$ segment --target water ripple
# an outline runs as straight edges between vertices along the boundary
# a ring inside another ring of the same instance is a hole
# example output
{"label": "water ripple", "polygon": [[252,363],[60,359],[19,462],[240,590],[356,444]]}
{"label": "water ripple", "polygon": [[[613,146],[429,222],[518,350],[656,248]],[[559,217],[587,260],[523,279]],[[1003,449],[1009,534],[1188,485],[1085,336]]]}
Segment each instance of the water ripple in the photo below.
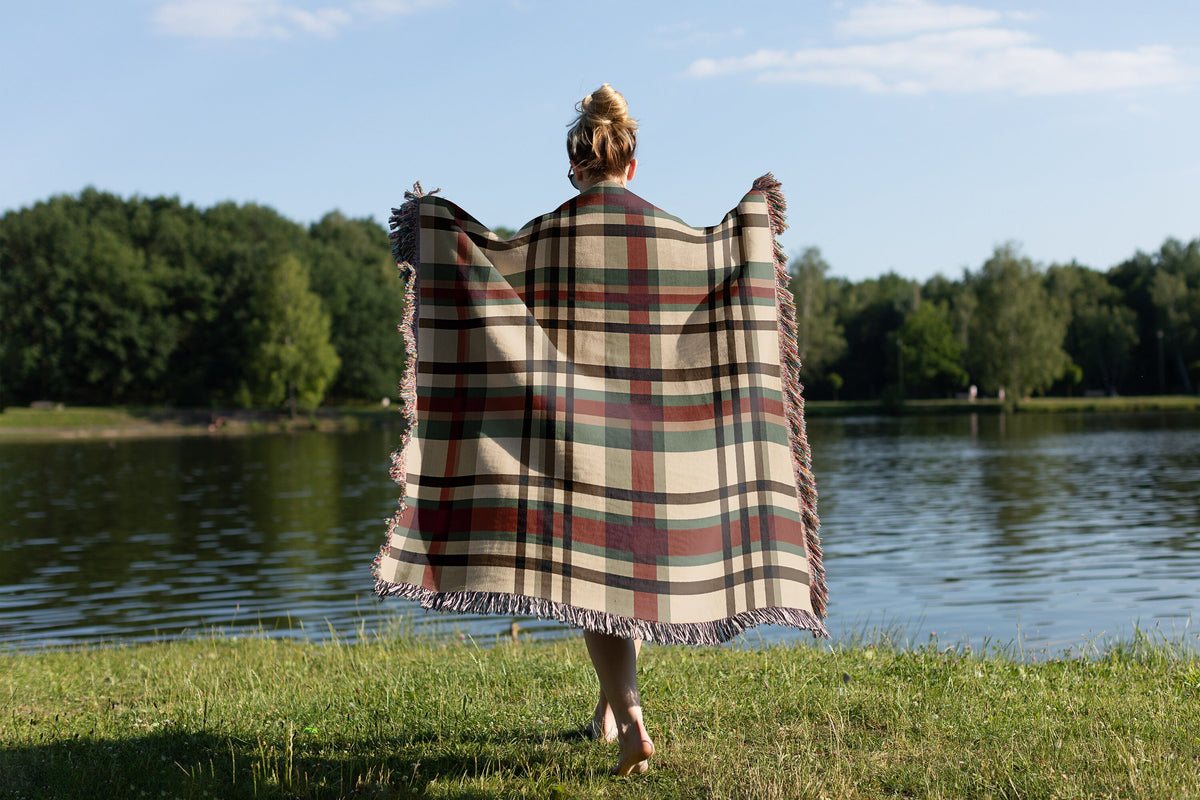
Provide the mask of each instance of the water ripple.
{"label": "water ripple", "polygon": [[[935,631],[940,641],[1007,641],[1020,637],[1027,647],[1061,649],[1107,634],[1128,634],[1136,622],[1180,630],[1200,611],[1200,414],[816,419],[808,425],[821,495],[822,530],[830,585],[830,628],[834,634],[899,623],[917,641]],[[266,631],[269,635],[352,638],[387,628],[402,618],[420,635],[483,638],[507,635],[511,618],[427,614],[411,603],[374,600],[368,569],[396,500],[387,471],[391,434],[367,432],[143,442],[7,444],[0,446],[0,547],[0,647],[19,648],[109,640],[150,641],[217,629]],[[519,620],[525,633],[547,638],[571,635],[571,628],[549,621]],[[788,629],[763,628],[746,639],[768,641],[797,635]]]}

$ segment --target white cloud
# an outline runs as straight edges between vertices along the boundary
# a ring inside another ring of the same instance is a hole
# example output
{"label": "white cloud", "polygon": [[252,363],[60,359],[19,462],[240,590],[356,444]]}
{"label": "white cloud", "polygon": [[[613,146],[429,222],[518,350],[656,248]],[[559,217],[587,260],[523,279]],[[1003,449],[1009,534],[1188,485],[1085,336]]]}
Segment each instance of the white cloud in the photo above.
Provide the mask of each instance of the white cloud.
{"label": "white cloud", "polygon": [[153,19],[159,31],[175,35],[206,38],[286,36],[286,27],[280,24],[280,5],[270,0],[177,0],[160,5],[154,12]]}
{"label": "white cloud", "polygon": [[287,38],[300,33],[327,37],[334,36],[360,16],[385,17],[408,13],[439,4],[444,0],[358,0],[333,4],[315,8],[305,7],[295,0],[164,0],[153,12],[152,19],[158,31],[168,35],[193,38]]}
{"label": "white cloud", "polygon": [[351,17],[346,11],[334,8],[325,8],[310,12],[299,9],[286,9],[286,18],[293,23],[295,27],[305,32],[325,36],[331,36],[336,33],[338,29],[350,23]]}
{"label": "white cloud", "polygon": [[437,6],[444,5],[447,0],[358,0],[351,5],[355,10],[372,14],[376,16],[393,16],[412,13]]}
{"label": "white cloud", "polygon": [[[1196,79],[1195,71],[1180,61],[1174,49],[1164,46],[1145,46],[1130,50],[1064,52],[1039,44],[1030,32],[998,24],[1004,16],[991,10],[959,5],[940,6],[923,0],[875,0],[852,10],[837,26],[840,32],[873,41],[830,47],[813,47],[791,51],[763,50],[743,56],[694,60],[686,72],[693,77],[704,78],[746,72],[761,81],[802,83],[855,88],[870,92],[910,93],[947,92],[1011,92],[1028,96],[1108,91],[1187,84]],[[1009,14],[1011,22],[1026,21],[1029,16]]]}
{"label": "white cloud", "polygon": [[654,32],[659,46],[668,48],[723,45],[731,40],[744,38],[746,30],[740,27],[716,31],[703,29],[693,22],[682,22],[668,25],[661,25],[655,28]]}
{"label": "white cloud", "polygon": [[924,32],[991,25],[1001,19],[1001,13],[992,10],[959,5],[939,5],[922,0],[875,0],[862,6],[852,9],[846,19],[836,24],[837,31],[848,36],[868,38],[886,38],[909,35]]}

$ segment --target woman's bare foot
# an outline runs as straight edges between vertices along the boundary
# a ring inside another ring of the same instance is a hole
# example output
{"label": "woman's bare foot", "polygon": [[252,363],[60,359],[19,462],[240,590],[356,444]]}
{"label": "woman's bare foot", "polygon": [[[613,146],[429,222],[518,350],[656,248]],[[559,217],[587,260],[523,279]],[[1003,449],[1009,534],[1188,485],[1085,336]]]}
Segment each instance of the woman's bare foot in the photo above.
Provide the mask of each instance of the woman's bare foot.
{"label": "woman's bare foot", "polygon": [[588,737],[594,740],[613,742],[617,741],[617,728],[614,716],[611,708],[602,692],[591,721],[586,728]]}
{"label": "woman's bare foot", "polygon": [[612,774],[619,777],[646,772],[649,768],[648,760],[654,753],[654,746],[639,718],[636,726],[632,726],[620,737],[621,745],[620,760],[618,766],[612,770]]}
{"label": "woman's bare foot", "polygon": [[654,754],[654,746],[645,728],[637,685],[636,664],[640,641],[607,634],[585,630],[584,639],[600,684],[601,698],[593,718],[593,724],[597,725],[601,734],[607,734],[608,719],[611,714],[620,747],[620,759],[611,773],[618,776],[642,773],[648,769],[647,759]]}

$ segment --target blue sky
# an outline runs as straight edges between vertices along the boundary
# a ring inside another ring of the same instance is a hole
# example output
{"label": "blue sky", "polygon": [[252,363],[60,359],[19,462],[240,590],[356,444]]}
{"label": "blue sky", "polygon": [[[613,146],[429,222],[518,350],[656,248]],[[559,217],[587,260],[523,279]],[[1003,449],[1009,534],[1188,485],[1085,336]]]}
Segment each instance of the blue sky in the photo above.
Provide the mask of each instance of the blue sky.
{"label": "blue sky", "polygon": [[941,3],[928,0],[764,2],[576,2],[572,0],[129,0],[98,3],[43,1],[4,4],[0,28],[0,211],[91,185],[127,196],[174,195],[203,207],[225,199],[269,205],[294,220],[310,223],[332,209],[382,220],[414,179],[438,188],[488,225],[518,226],[569,197],[563,141],[575,101],[606,80],[624,93],[640,123],[639,172],[630,189],[695,226],[716,223],[762,172],[775,171],[789,198],[788,252],[818,245],[835,274],[858,281],[892,270],[914,279],[978,268],[997,243],[1014,240],[1038,263],[1071,260],[1104,270],[1140,250],[1155,251],[1166,237],[1200,237],[1200,4],[1190,0]]}

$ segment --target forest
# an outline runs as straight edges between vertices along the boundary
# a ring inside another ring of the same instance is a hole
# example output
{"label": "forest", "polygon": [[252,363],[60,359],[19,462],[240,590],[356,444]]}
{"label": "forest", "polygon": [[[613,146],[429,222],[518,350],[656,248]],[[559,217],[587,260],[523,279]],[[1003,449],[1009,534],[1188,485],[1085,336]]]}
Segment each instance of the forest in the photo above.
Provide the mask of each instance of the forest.
{"label": "forest", "polygon": [[[61,195],[0,216],[0,407],[46,401],[93,405],[154,404],[188,407],[314,408],[320,404],[378,400],[394,395],[404,346],[396,330],[405,303],[383,226],[371,219],[349,219],[335,211],[305,227],[265,206],[226,202],[202,210],[173,198],[129,198],[89,188],[75,196]],[[906,399],[955,397],[974,385],[982,396],[1117,394],[1193,394],[1200,377],[1200,237],[1186,243],[1168,238],[1155,253],[1140,252],[1104,271],[1076,263],[1039,265],[1012,243],[997,246],[978,268],[919,282],[891,273],[855,283],[835,276],[817,248],[808,248],[789,260],[806,394],[810,400],[879,400],[893,405]]]}
{"label": "forest", "polygon": [[166,404],[183,407],[315,407],[323,402],[394,396],[404,347],[395,327],[403,312],[403,293],[383,227],[370,220],[351,220],[334,211],[306,228],[264,206],[223,203],[201,210],[172,198],[126,199],[90,188],[75,196],[61,195],[0,217],[0,406],[44,400],[82,404]]}

